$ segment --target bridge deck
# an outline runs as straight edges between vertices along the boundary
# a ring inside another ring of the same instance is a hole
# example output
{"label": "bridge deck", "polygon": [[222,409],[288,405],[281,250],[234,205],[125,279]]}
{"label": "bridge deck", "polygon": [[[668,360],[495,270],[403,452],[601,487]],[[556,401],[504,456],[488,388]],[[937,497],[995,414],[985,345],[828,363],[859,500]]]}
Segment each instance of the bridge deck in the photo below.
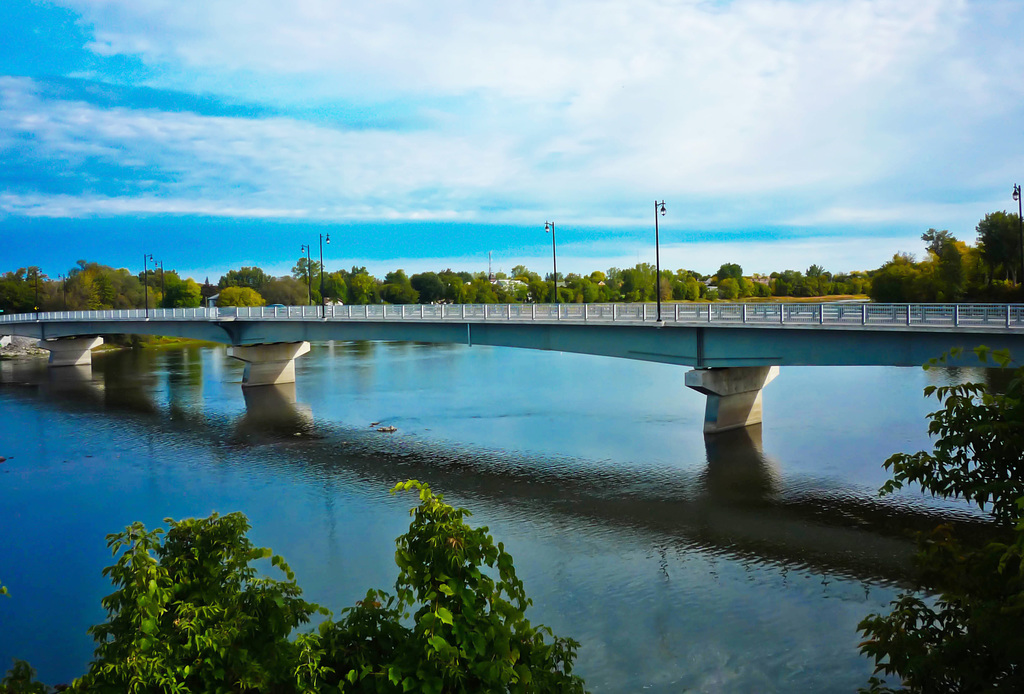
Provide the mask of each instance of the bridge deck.
{"label": "bridge deck", "polygon": [[703,367],[786,365],[918,365],[957,346],[969,352],[961,363],[976,363],[969,350],[980,343],[1024,354],[1024,305],[988,304],[881,304],[836,302],[817,304],[752,303],[663,304],[660,324],[655,304],[359,305],[318,307],[157,309],[140,309],[0,315],[0,334],[16,334],[46,339],[85,335],[128,333],[185,337],[237,345],[303,341],[354,340],[399,340],[503,346],[592,354]]}

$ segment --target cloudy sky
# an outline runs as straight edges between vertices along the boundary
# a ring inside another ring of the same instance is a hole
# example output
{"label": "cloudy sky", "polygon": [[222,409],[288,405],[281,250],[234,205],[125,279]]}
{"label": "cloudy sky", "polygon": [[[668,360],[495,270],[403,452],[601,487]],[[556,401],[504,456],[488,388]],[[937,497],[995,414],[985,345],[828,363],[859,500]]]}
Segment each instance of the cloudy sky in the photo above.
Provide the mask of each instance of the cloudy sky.
{"label": "cloudy sky", "polygon": [[876,267],[898,250],[921,252],[920,233],[935,226],[970,241],[981,215],[1012,206],[1011,186],[1024,178],[1024,4],[1018,0],[523,0],[348,1],[344,0],[1,0],[0,25],[0,271],[35,263],[54,276],[82,258],[140,270],[144,252],[200,279],[256,263],[276,273],[288,272],[304,245],[329,232],[328,269],[360,263],[380,275],[391,268],[484,270],[491,250],[496,270],[523,263],[543,273],[550,268],[551,244],[543,222],[556,221],[560,270],[577,272],[654,261],[653,202],[666,199],[661,231],[663,267],[714,271],[722,262],[740,262],[748,273],[821,265],[836,272]]}

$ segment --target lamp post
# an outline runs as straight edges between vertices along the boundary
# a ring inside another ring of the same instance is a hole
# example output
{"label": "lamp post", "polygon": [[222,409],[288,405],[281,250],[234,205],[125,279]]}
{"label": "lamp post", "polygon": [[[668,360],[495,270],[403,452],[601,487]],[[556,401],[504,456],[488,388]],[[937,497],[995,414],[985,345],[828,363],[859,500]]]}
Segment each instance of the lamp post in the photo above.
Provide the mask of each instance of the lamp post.
{"label": "lamp post", "polygon": [[323,247],[325,240],[328,245],[330,242],[329,232],[325,238],[323,234],[319,234],[320,242],[320,261],[321,265],[320,270],[320,283],[321,305],[321,317],[325,317],[324,277]]}
{"label": "lamp post", "polygon": [[307,257],[307,266],[306,270],[307,278],[307,304],[312,306],[311,293],[311,284],[310,253],[311,247],[307,244],[302,244],[301,247],[300,252],[305,252]]}
{"label": "lamp post", "polygon": [[163,263],[162,259],[159,263],[160,269],[161,291],[161,303],[165,302],[166,298],[164,278],[164,272]]}
{"label": "lamp post", "polygon": [[1021,266],[1021,277],[1020,282],[1024,283],[1024,216],[1022,216],[1022,199],[1021,186],[1016,183],[1013,188],[1013,192],[1012,196],[1014,200],[1018,202],[1018,216],[1020,228],[1020,236],[1021,244],[1020,248]]}
{"label": "lamp post", "polygon": [[657,312],[657,322],[662,323],[661,310],[660,273],[660,247],[659,236],[658,213],[664,216],[666,212],[664,200],[663,199],[660,203],[656,200],[654,206],[655,210],[656,250],[656,278]]}
{"label": "lamp post", "polygon": [[40,305],[39,296],[39,268],[36,266],[34,275],[35,283],[35,308],[36,318],[39,318]]}
{"label": "lamp post", "polygon": [[557,281],[557,263],[556,256],[555,233],[555,222],[545,222],[545,229],[546,233],[550,231],[552,239],[553,269],[553,303],[558,304]]}
{"label": "lamp post", "polygon": [[67,311],[67,307],[66,284],[67,276],[63,274],[59,274],[58,277],[62,282],[63,300],[63,307],[64,311]]}
{"label": "lamp post", "polygon": [[148,294],[148,262],[154,259],[152,254],[144,254],[144,286],[145,308],[145,314],[147,321],[149,317]]}

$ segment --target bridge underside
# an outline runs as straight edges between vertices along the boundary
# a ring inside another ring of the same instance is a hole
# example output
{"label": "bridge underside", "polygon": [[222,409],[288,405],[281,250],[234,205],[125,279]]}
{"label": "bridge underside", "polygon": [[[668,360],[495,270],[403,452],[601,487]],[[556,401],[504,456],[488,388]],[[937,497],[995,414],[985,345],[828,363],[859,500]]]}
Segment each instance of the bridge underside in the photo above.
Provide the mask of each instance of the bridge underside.
{"label": "bridge underside", "polygon": [[413,321],[253,320],[161,320],[157,319],[11,323],[0,326],[5,332],[44,340],[110,334],[162,335],[231,344],[233,355],[247,362],[245,385],[294,382],[294,359],[308,350],[308,342],[343,341],[403,341],[480,345],[556,351],[640,360],[695,367],[699,372],[687,375],[687,385],[708,396],[705,432],[712,433],[761,422],[761,390],[774,376],[779,366],[854,365],[918,366],[959,346],[965,352],[950,364],[973,365],[979,364],[971,349],[979,344],[1024,354],[1024,331],[972,331],[968,329],[879,328],[802,325],[757,326],[618,324],[613,325],[548,322]]}
{"label": "bridge underside", "polygon": [[569,352],[659,362],[702,368],[749,366],[865,365],[918,366],[956,346],[966,350],[959,363],[976,366],[977,362],[970,350],[980,344],[1024,354],[1024,333],[957,330],[809,326],[805,325],[767,326],[613,325],[556,323],[510,323],[464,322],[251,320],[136,320],[14,323],[0,326],[6,333],[43,339],[111,334],[132,334],[171,336],[218,342],[235,346],[332,340],[407,341],[498,346]]}

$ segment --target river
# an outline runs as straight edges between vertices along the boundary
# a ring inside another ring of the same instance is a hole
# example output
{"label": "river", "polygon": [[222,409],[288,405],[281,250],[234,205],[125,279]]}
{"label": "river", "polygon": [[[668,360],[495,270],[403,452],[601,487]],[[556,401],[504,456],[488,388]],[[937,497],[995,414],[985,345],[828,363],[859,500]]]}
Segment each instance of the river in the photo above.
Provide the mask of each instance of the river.
{"label": "river", "polygon": [[[242,364],[228,358],[223,348],[195,347],[97,353],[92,369],[47,369],[43,360],[0,361],[0,481],[0,578],[13,596],[0,599],[0,666],[17,657],[28,659],[47,683],[66,682],[85,671],[94,647],[85,629],[105,619],[99,600],[112,589],[100,570],[112,562],[104,537],[137,520],[154,527],[165,519],[242,510],[254,525],[249,537],[287,558],[308,598],[337,611],[362,597],[368,588],[394,586],[394,539],[406,529],[413,496],[388,494],[396,480],[424,479],[505,543],[534,603],[527,616],[581,642],[577,669],[593,692],[852,692],[866,681],[872,665],[857,653],[857,622],[870,612],[884,610],[910,577],[911,532],[951,518],[967,526],[981,523],[973,510],[908,491],[879,500],[886,456],[927,447],[925,386],[979,375],[959,371],[866,367],[788,367],[764,390],[765,424],[708,441],[701,434],[704,397],[684,387],[681,367],[598,357],[499,348],[391,343],[322,343],[298,361],[295,387],[241,391]],[[378,433],[372,422],[397,427],[396,433]]]}

